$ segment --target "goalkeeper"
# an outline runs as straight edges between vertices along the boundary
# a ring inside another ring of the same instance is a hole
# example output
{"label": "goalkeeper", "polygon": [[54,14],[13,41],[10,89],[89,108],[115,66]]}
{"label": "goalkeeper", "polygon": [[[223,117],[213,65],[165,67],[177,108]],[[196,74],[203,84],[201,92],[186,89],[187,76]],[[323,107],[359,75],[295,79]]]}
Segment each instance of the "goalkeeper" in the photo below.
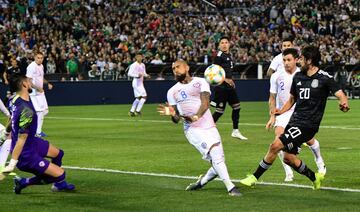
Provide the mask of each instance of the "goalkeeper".
{"label": "goalkeeper", "polygon": [[[35,137],[37,126],[37,116],[30,98],[29,93],[32,92],[30,79],[25,76],[20,74],[16,74],[11,79],[10,86],[17,94],[12,101],[13,107],[12,112],[11,135],[12,139],[11,150],[12,156],[9,165],[2,170],[3,175],[14,170],[15,166],[22,171],[32,173],[35,175],[30,178],[25,178],[15,177],[14,181],[15,185],[14,190],[15,194],[20,194],[23,189],[31,185],[37,185],[53,183],[52,190],[55,191],[61,191],[74,190],[75,186],[66,182],[65,179],[65,172],[61,167],[64,154],[63,150],[56,148],[47,141],[37,137]],[[51,158],[51,162],[45,159],[44,157]]]}

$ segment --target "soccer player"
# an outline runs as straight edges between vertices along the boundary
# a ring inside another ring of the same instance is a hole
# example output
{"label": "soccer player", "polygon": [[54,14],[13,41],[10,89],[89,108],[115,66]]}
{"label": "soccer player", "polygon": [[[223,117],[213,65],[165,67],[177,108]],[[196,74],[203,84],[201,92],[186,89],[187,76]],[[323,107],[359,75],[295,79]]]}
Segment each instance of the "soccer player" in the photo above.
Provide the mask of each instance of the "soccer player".
{"label": "soccer player", "polygon": [[184,132],[187,139],[202,155],[204,160],[209,161],[212,165],[204,176],[200,176],[197,182],[190,184],[185,190],[197,190],[202,188],[209,182],[219,176],[223,181],[230,196],[242,196],[239,191],[231,181],[227,170],[221,139],[210,112],[209,107],[210,88],[208,83],[203,78],[193,77],[189,76],[189,66],[184,60],[178,60],[172,64],[172,68],[177,82],[173,87],[168,90],[167,96],[168,104],[166,105],[159,105],[158,112],[162,115],[166,115],[171,116],[171,118],[174,123],[178,123],[182,117],[184,120]]}
{"label": "soccer player", "polygon": [[[1,123],[0,126],[0,172],[4,167],[6,162],[9,154],[10,153],[11,139],[9,139],[9,137],[6,132],[5,125],[4,127]],[[1,112],[5,114],[9,119],[10,117],[10,113],[6,107],[5,107],[4,103],[0,100],[0,108]]]}
{"label": "soccer player", "polygon": [[129,115],[129,116],[133,117],[137,115],[141,115],[141,110],[147,98],[147,94],[143,84],[144,78],[144,77],[149,78],[151,77],[146,73],[145,65],[146,64],[142,63],[143,57],[140,53],[135,56],[136,61],[130,65],[128,73],[128,77],[129,76],[133,78],[132,83],[135,99],[130,110]]}
{"label": "soccer player", "polygon": [[230,43],[228,37],[222,37],[219,42],[219,48],[220,50],[214,60],[214,64],[220,65],[224,69],[226,73],[226,79],[221,85],[215,86],[214,91],[214,98],[212,102],[211,101],[211,106],[215,106],[215,111],[212,115],[215,122],[222,116],[225,110],[226,105],[227,101],[232,108],[232,116],[233,128],[231,136],[238,139],[242,140],[246,140],[248,139],[242,135],[238,128],[239,123],[240,111],[240,104],[235,88],[235,84],[232,78],[232,73],[234,65],[231,57],[230,50]]}
{"label": "soccer player", "polygon": [[[52,187],[52,191],[61,191],[74,190],[75,186],[66,182],[65,179],[65,171],[61,168],[64,151],[57,148],[52,145],[47,141],[35,136],[37,127],[37,114],[34,108],[29,94],[32,90],[32,86],[31,79],[21,74],[17,74],[12,77],[10,81],[10,86],[18,93],[12,100],[13,105],[12,109],[11,128],[11,135],[12,139],[11,150],[12,156],[9,165],[4,168],[3,173],[7,173],[14,170],[15,166],[22,171],[32,173],[36,176],[29,178],[25,178],[15,177],[14,181],[15,183],[14,191],[16,194],[20,194],[21,190],[31,185],[37,185],[54,183]],[[51,162],[45,159],[45,157],[51,158]]]}
{"label": "soccer player", "polygon": [[281,150],[285,151],[284,158],[284,162],[290,166],[299,173],[309,178],[313,183],[313,189],[320,189],[321,182],[324,178],[324,175],[320,173],[315,173],[301,160],[296,155],[299,153],[301,144],[312,139],[318,131],[324,112],[328,95],[331,90],[340,101],[339,107],[341,111],[346,112],[349,110],[348,99],[344,93],[335,82],[332,76],[319,68],[319,64],[321,56],[318,48],[313,46],[307,46],[302,51],[300,59],[301,71],[295,74],[291,87],[289,99],[281,109],[275,109],[273,114],[280,115],[291,109],[292,106],[296,103],[293,113],[288,124],[285,129],[284,133],[279,137],[275,138],[263,160],[261,160],[257,169],[253,174],[248,176],[240,181],[243,185],[251,186],[255,184],[265,171],[269,169],[276,158],[277,153]]}
{"label": "soccer player", "polygon": [[[284,70],[283,55],[282,53],[281,53],[274,57],[271,63],[267,72],[267,76],[269,77],[275,72],[280,70]],[[294,39],[292,37],[288,37],[288,38],[283,39],[281,48],[282,52],[286,49],[289,48],[293,48],[294,46],[293,41],[294,43]]]}
{"label": "soccer player", "polygon": [[[283,133],[285,128],[288,123],[291,116],[294,110],[295,105],[290,108],[287,112],[278,116],[274,116],[273,112],[276,108],[280,109],[286,102],[289,98],[291,85],[293,76],[301,70],[296,66],[298,59],[298,50],[293,48],[288,48],[283,51],[283,59],[285,70],[280,70],[271,75],[270,82],[269,110],[270,114],[270,118],[266,125],[266,129],[270,130],[269,129],[274,126],[275,128],[275,134],[277,138]],[[315,157],[315,161],[318,167],[318,172],[326,175],[326,170],[325,165],[322,157],[320,153],[320,147],[319,143],[316,139],[312,139],[306,143],[312,151]],[[293,181],[294,174],[290,166],[286,165],[283,161],[284,153],[281,149],[278,154],[279,158],[280,158],[286,174],[284,182],[289,182]]]}
{"label": "soccer player", "polygon": [[44,77],[44,68],[42,64],[43,62],[44,56],[42,52],[36,52],[34,56],[35,56],[35,60],[28,65],[27,69],[26,76],[31,79],[31,85],[33,90],[30,95],[30,97],[37,114],[38,122],[36,133],[38,137],[44,137],[47,135],[46,134],[42,132],[42,129],[44,118],[48,113],[48,106],[43,87],[44,84],[47,84],[50,91],[53,87],[53,85],[47,81]]}

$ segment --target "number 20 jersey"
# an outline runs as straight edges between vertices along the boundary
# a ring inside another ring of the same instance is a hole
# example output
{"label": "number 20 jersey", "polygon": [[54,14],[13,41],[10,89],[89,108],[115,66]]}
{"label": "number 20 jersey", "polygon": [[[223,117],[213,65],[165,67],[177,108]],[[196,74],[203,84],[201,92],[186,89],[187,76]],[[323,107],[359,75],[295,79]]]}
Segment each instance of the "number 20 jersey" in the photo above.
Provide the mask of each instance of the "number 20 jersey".
{"label": "number 20 jersey", "polygon": [[295,73],[293,80],[290,92],[294,97],[296,105],[292,116],[290,120],[288,125],[293,126],[297,126],[307,128],[311,128],[317,131],[323,116],[326,104],[327,98],[331,90],[333,94],[340,90],[338,84],[334,81],[333,77],[326,72],[321,70],[320,70],[313,75],[312,76],[308,76],[302,72]]}

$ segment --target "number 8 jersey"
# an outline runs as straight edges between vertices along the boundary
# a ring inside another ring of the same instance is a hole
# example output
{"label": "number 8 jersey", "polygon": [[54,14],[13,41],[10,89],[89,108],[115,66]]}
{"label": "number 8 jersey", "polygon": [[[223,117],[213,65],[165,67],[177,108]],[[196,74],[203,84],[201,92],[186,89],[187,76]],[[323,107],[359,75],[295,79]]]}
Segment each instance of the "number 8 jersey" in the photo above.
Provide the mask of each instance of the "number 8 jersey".
{"label": "number 8 jersey", "polygon": [[[170,105],[174,106],[176,105],[179,112],[181,116],[192,116],[196,114],[200,108],[201,102],[200,96],[201,92],[206,92],[211,93],[209,84],[203,78],[193,77],[192,81],[187,84],[183,84],[179,82],[169,89],[167,95],[167,99]],[[215,125],[209,108],[199,120],[192,123],[187,123],[189,122],[184,121],[184,130],[186,130],[190,127],[195,127],[205,129],[211,128],[216,126]]]}
{"label": "number 8 jersey", "polygon": [[302,72],[295,73],[293,80],[291,88],[290,93],[294,98],[296,104],[293,115],[290,120],[288,125],[292,126],[296,126],[315,129],[317,132],[323,116],[326,104],[327,98],[330,92],[335,93],[340,90],[339,86],[334,80],[332,76],[324,71],[320,70],[311,76],[308,76]]}

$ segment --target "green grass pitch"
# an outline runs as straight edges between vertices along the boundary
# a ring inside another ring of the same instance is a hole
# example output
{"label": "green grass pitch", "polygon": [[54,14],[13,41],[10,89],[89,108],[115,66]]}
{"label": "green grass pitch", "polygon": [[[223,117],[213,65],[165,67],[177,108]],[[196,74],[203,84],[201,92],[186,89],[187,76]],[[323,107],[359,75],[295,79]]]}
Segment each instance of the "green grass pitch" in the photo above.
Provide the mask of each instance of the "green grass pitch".
{"label": "green grass pitch", "polygon": [[[194,180],[176,178],[67,169],[68,181],[77,185],[77,191],[69,193],[52,193],[49,185],[27,187],[20,196],[12,192],[13,182],[10,176],[0,183],[0,211],[170,211],[332,211],[360,211],[360,145],[359,141],[360,129],[360,101],[350,101],[351,110],[346,114],[338,110],[336,101],[329,100],[320,130],[316,137],[320,141],[321,149],[328,171],[323,186],[336,189],[315,191],[309,188],[302,188],[273,185],[258,185],[254,188],[247,188],[236,183],[244,196],[240,198],[228,196],[224,185],[219,181],[211,182],[201,191],[187,192],[183,189]],[[64,165],[75,167],[97,168],[127,171],[189,176],[197,176],[208,169],[209,164],[201,159],[201,155],[188,143],[182,131],[182,124],[174,125],[168,117],[160,117],[156,111],[156,104],[145,104],[142,117],[128,117],[127,113],[131,105],[115,105],[50,107],[50,112],[44,121],[44,130],[48,135],[48,140],[65,151]],[[240,179],[253,172],[265,154],[274,137],[273,131],[267,132],[264,128],[268,119],[267,102],[243,102],[240,119],[240,130],[249,140],[245,142],[231,138],[231,111],[229,106],[217,125],[222,137],[227,164],[231,178]],[[266,172],[260,180],[265,182],[282,183],[284,178],[284,171],[277,159],[272,168]],[[304,147],[300,155],[310,168],[316,168],[312,154],[308,148]],[[296,173],[294,184],[311,186],[310,180]],[[338,188],[353,189],[353,192],[335,190]],[[27,174],[17,171],[21,176],[28,176]]]}

